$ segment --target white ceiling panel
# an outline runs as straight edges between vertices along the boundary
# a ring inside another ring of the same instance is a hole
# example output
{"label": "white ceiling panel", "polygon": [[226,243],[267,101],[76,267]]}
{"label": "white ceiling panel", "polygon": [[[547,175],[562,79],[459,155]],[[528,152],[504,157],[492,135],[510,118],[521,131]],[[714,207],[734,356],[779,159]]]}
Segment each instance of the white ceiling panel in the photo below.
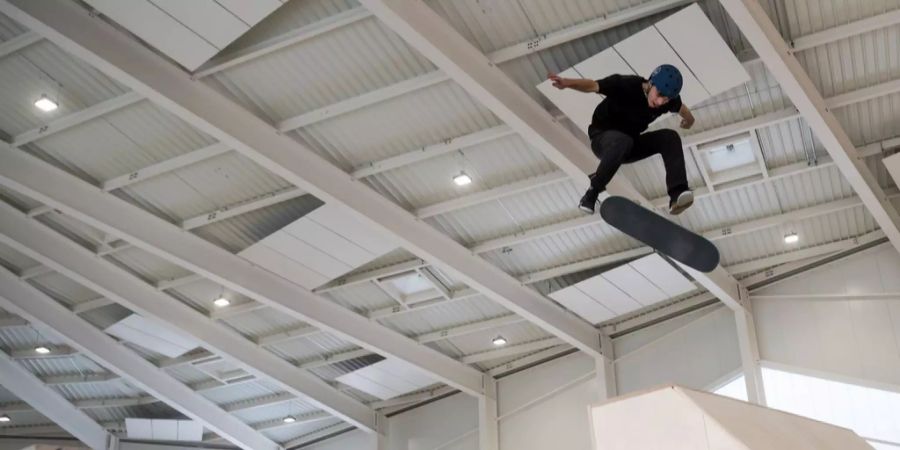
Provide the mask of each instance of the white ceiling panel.
{"label": "white ceiling panel", "polygon": [[596,80],[601,79],[614,74],[628,74],[637,75],[634,71],[616,51],[612,49],[607,49],[575,65],[574,68],[582,77]]}
{"label": "white ceiling panel", "polygon": [[192,70],[198,67],[218,51],[216,47],[179,22],[173,17],[147,0],[88,0],[89,4],[124,27],[185,67]]}
{"label": "white ceiling panel", "polygon": [[695,4],[658,22],[655,26],[669,44],[688,67],[709,94],[714,95],[721,93],[750,80],[750,76],[737,58],[721,37],[699,5]]}
{"label": "white ceiling panel", "polygon": [[652,254],[631,262],[628,264],[640,273],[655,286],[659,288],[670,298],[676,297],[691,291],[695,289],[695,285],[670,264],[657,254]]}
{"label": "white ceiling panel", "polygon": [[136,314],[132,314],[124,319],[106,328],[106,332],[112,335],[145,348],[172,358],[178,357],[198,347],[199,343],[193,339],[165,325],[145,318]]}
{"label": "white ceiling panel", "polygon": [[644,306],[652,304],[664,300],[669,297],[665,293],[639,272],[629,265],[623,265],[602,274],[603,278],[610,282],[636,300]]}
{"label": "white ceiling panel", "polygon": [[420,370],[404,362],[390,358],[336,378],[338,381],[385,400],[408,393],[416,391],[435,383],[433,379],[427,376]]}
{"label": "white ceiling panel", "polygon": [[642,307],[643,305],[632,298],[626,293],[599,275],[583,281],[576,284],[575,287],[616,314],[621,315],[633,311]]}
{"label": "white ceiling panel", "polygon": [[[603,97],[570,89],[559,89],[553,86],[551,80],[547,80],[537,85],[537,89],[549,99],[581,129],[586,132],[591,121],[594,109]],[[566,78],[582,78],[582,75],[578,73],[575,69],[569,69],[557,74],[561,77]]]}
{"label": "white ceiling panel", "polygon": [[571,286],[554,292],[549,294],[549,296],[576,314],[593,324],[599,323],[614,317],[615,313],[575,287]]}
{"label": "white ceiling panel", "polygon": [[396,243],[386,237],[383,233],[364,222],[344,207],[326,204],[313,211],[305,217],[357,244],[374,255],[381,256],[398,247]]}
{"label": "white ceiling panel", "polygon": [[630,66],[641,76],[648,77],[656,67],[662,64],[672,64],[681,71],[684,81],[681,96],[685,105],[692,106],[706,100],[710,95],[666,41],[656,28],[651,27],[640,32],[613,46]]}
{"label": "white ceiling panel", "polygon": [[263,244],[256,244],[239,253],[239,255],[263,268],[268,270],[293,282],[309,289],[319,286],[330,280],[328,277],[299,262],[294,260],[283,254]]}

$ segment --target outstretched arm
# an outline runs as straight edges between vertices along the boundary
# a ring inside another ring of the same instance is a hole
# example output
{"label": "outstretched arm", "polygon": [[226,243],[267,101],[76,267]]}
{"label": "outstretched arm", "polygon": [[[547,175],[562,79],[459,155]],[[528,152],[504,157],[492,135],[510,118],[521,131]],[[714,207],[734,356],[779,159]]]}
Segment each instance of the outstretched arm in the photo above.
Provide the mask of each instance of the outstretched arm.
{"label": "outstretched arm", "polygon": [[595,80],[587,79],[579,79],[563,78],[553,73],[552,73],[547,76],[552,82],[553,86],[559,89],[563,89],[568,88],[587,93],[598,93],[599,88],[598,84]]}
{"label": "outstretched arm", "polygon": [[682,105],[678,112],[682,119],[680,124],[681,128],[686,129],[690,129],[694,123],[695,119],[690,110],[686,105]]}

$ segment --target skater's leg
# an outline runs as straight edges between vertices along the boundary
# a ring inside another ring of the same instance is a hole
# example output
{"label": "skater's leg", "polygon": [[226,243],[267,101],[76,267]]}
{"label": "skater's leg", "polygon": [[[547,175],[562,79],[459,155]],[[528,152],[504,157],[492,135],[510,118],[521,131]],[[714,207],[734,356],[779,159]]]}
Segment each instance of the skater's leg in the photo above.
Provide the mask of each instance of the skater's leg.
{"label": "skater's leg", "polygon": [[592,214],[599,194],[605,190],[607,185],[613,177],[634,146],[634,140],[629,136],[616,130],[608,130],[594,136],[591,142],[592,151],[600,160],[597,170],[590,178],[592,184],[581,200],[579,206],[581,210]]}
{"label": "skater's leg", "polygon": [[686,174],[685,163],[681,139],[678,133],[670,129],[663,129],[639,135],[634,150],[625,161],[626,163],[636,161],[658,153],[662,156],[666,172],[667,191],[670,198],[670,212],[677,215],[693,203],[693,196],[689,189]]}

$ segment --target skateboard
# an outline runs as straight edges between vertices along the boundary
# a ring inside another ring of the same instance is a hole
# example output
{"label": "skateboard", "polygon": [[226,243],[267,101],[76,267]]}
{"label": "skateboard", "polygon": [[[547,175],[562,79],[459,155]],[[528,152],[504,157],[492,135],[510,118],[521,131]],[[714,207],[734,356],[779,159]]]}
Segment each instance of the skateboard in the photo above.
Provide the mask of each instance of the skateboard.
{"label": "skateboard", "polygon": [[718,250],[710,241],[678,225],[626,198],[617,196],[612,196],[601,202],[600,213],[604,221],[631,237],[640,241],[661,253],[677,261],[702,272],[710,272],[718,266],[720,257]]}

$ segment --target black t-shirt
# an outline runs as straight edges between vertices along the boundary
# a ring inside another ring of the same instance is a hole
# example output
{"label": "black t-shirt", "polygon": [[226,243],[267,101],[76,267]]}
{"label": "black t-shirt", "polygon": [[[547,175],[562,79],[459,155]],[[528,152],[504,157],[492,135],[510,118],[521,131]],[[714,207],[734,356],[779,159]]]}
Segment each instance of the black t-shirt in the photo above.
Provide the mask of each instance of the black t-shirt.
{"label": "black t-shirt", "polygon": [[682,105],[681,97],[677,96],[659,108],[650,108],[645,94],[643,90],[643,83],[648,81],[642,77],[633,75],[620,75],[616,74],[597,81],[599,88],[599,94],[605,95],[604,99],[595,109],[589,131],[591,136],[600,131],[614,129],[635,137],[647,129],[648,125],[665,113],[679,111]]}

